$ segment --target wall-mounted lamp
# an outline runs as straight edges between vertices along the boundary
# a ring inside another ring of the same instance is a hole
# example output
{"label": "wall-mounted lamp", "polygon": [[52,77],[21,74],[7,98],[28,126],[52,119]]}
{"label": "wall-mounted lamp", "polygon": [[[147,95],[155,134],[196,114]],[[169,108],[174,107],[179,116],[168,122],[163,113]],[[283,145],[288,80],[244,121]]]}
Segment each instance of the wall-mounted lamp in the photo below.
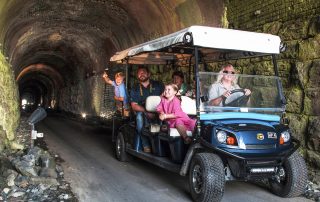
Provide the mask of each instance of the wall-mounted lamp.
{"label": "wall-mounted lamp", "polygon": [[81,114],[82,118],[84,118],[85,119],[87,115],[85,114],[87,113],[83,113]]}

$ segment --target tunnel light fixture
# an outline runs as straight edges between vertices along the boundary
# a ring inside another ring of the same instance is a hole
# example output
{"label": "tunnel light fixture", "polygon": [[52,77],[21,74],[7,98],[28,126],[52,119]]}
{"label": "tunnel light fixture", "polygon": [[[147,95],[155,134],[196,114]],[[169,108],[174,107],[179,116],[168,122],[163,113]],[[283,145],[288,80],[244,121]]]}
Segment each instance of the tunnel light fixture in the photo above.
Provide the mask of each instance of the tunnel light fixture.
{"label": "tunnel light fixture", "polygon": [[86,113],[82,113],[81,115],[83,119],[84,118],[85,119],[87,115]]}
{"label": "tunnel light fixture", "polygon": [[22,99],[21,103],[22,105],[26,105],[27,104],[27,100],[26,99]]}

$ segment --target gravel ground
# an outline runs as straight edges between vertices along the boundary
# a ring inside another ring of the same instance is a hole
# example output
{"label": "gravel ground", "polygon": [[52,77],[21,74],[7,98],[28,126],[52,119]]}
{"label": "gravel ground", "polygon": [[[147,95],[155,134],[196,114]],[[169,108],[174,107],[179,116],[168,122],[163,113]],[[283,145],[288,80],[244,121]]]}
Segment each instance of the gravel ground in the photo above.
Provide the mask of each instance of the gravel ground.
{"label": "gravel ground", "polygon": [[[10,151],[6,150],[0,154],[0,201],[68,201],[77,202],[78,200],[70,187],[70,183],[65,181],[64,174],[61,164],[64,160],[59,156],[50,152],[47,147],[45,142],[40,138],[34,142],[34,148],[30,150],[30,137],[31,127],[28,125],[26,116],[22,116],[19,127],[17,131],[16,141],[24,146],[25,149],[20,151]],[[24,170],[19,168],[20,163],[25,169],[30,165],[29,169],[34,169],[35,173],[29,172],[31,170]],[[47,163],[54,166],[51,170],[49,165],[45,165],[43,156],[48,160]],[[42,156],[37,156],[34,151],[41,153]],[[26,157],[33,157],[29,159]]]}

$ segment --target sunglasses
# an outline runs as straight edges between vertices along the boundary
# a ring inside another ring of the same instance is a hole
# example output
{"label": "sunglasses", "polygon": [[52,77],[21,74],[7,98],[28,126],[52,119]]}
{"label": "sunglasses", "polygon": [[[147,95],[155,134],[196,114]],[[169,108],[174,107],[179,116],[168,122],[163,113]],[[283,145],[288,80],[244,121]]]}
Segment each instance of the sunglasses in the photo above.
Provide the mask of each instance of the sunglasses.
{"label": "sunglasses", "polygon": [[235,74],[235,72],[233,71],[223,71],[223,73],[228,74]]}

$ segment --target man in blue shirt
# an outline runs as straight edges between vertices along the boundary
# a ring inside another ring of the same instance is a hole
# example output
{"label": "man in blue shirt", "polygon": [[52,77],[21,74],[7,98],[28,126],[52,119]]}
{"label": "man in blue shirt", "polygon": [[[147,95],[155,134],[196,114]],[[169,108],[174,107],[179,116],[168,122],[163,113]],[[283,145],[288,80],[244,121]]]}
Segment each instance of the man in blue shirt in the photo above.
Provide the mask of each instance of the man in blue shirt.
{"label": "man in blue shirt", "polygon": [[132,110],[136,112],[136,128],[137,132],[135,140],[135,148],[138,152],[140,145],[140,137],[143,148],[143,151],[147,153],[151,152],[150,144],[148,138],[141,135],[142,129],[144,124],[148,123],[148,119],[152,119],[155,118],[154,114],[146,112],[145,105],[146,98],[149,96],[156,95],[158,96],[162,94],[164,87],[162,83],[150,79],[150,73],[148,68],[144,66],[139,66],[137,72],[137,78],[139,83],[132,88],[130,96],[131,98],[131,104]]}

